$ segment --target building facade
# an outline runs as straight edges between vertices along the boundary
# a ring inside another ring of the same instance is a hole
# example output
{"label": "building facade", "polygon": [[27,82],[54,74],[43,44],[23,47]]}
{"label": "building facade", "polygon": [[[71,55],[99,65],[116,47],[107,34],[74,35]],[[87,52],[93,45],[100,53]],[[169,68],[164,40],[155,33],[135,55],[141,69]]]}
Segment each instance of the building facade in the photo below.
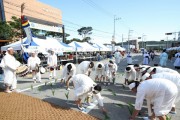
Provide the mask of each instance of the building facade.
{"label": "building facade", "polygon": [[[30,23],[30,27],[34,29],[38,29],[41,30],[54,32],[63,33],[64,25],[63,27],[62,20],[62,14],[61,10],[58,9],[50,6],[46,4],[40,2],[36,0],[0,0],[0,20],[3,21],[11,21],[12,16],[16,16],[17,18],[21,18],[21,15],[25,15],[28,19]],[[21,11],[21,6],[24,2],[25,5],[24,6],[23,14],[21,14],[22,10]]]}

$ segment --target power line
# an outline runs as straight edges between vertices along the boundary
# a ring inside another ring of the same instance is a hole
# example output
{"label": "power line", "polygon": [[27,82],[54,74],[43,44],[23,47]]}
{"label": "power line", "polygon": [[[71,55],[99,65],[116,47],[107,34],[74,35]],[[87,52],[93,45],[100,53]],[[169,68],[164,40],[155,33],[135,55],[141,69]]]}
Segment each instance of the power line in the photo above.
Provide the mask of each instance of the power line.
{"label": "power line", "polygon": [[[79,27],[84,27],[81,25],[77,24],[70,21],[59,18],[57,18],[53,16],[46,14],[41,13],[34,10],[32,10],[26,7],[26,10],[29,10],[24,12],[24,13],[31,16],[32,15],[27,12],[29,11],[34,12],[40,15],[43,15],[47,17],[47,16],[54,19],[58,19],[73,25],[75,25]],[[114,34],[106,31],[104,31],[97,29],[95,29],[93,28],[94,31],[103,33],[108,34],[112,34],[110,35]],[[20,8],[20,5],[12,3],[10,3],[6,1],[3,2],[5,2],[12,5],[13,6]],[[14,9],[7,6],[3,6],[9,9],[14,10],[20,12],[20,10],[14,8]],[[15,14],[11,13],[7,11],[4,11],[10,14],[15,15]],[[69,28],[69,31],[73,31],[76,32],[78,31],[70,30]],[[91,1],[91,3],[95,4],[95,3]],[[20,16],[18,15],[16,13],[16,17],[17,16]],[[70,27],[72,28],[73,28],[75,27]],[[67,26],[69,27],[71,26]],[[75,29],[77,29],[76,27]]]}
{"label": "power line", "polygon": [[81,0],[84,2],[95,9],[107,15],[107,16],[112,17],[113,15],[113,14],[109,12],[97,4],[91,0]]}

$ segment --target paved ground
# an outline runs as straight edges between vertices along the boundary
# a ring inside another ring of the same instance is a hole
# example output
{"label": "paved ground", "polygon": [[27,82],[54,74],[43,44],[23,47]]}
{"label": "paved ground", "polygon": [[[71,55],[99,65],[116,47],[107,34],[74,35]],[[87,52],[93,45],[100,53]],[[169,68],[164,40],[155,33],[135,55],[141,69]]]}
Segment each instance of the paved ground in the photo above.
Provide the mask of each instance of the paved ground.
{"label": "paved ground", "polygon": [[[125,59],[123,59],[120,64],[118,71],[118,74],[116,78],[116,83],[117,84],[108,86],[102,85],[103,86],[103,90],[101,93],[104,98],[104,104],[108,112],[108,116],[105,117],[98,108],[97,103],[95,102],[93,103],[97,106],[91,106],[91,108],[88,107],[85,112],[86,113],[99,118],[102,119],[108,118],[109,117],[110,120],[128,120],[128,119],[130,115],[128,108],[128,103],[133,103],[134,105],[135,99],[135,94],[132,93],[127,87],[123,88],[122,84],[124,81],[124,77],[123,72],[127,64]],[[54,104],[63,107],[71,108],[78,111],[77,107],[76,106],[73,101],[74,98],[73,93],[73,88],[69,93],[68,101],[65,95],[69,92],[65,90],[65,89],[64,85],[61,85],[58,81],[54,80],[48,80],[48,75],[47,73],[42,75],[43,83],[38,83],[34,84],[30,78],[19,78],[18,84],[18,88],[20,88],[23,94],[24,94],[35,97]],[[142,61],[142,55],[140,54],[135,54],[137,55],[133,55],[133,63],[141,63]],[[177,114],[173,116],[172,115],[173,120],[179,120],[180,116],[180,106],[178,103],[177,106]],[[143,109],[141,112],[141,114],[137,119],[141,120],[143,116],[147,116],[147,111],[145,105]],[[154,61],[149,64],[152,65],[159,63],[159,59],[157,56]],[[172,68],[174,67],[172,65],[173,63],[169,61],[167,67]],[[60,71],[57,71],[58,77],[59,79],[60,77]],[[91,77],[94,78],[94,73],[92,73]],[[106,62],[109,60],[105,60],[102,62]],[[120,103],[120,106],[115,105]]]}

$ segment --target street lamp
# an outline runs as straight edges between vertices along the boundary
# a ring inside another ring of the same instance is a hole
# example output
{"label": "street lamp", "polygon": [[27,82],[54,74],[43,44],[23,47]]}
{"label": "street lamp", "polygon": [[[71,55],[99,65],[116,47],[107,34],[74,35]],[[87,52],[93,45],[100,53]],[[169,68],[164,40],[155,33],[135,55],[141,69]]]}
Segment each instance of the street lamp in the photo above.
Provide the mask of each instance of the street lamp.
{"label": "street lamp", "polygon": [[115,23],[116,21],[122,19],[120,18],[116,18],[115,14],[114,17],[114,30],[112,38],[112,51],[115,51]]}

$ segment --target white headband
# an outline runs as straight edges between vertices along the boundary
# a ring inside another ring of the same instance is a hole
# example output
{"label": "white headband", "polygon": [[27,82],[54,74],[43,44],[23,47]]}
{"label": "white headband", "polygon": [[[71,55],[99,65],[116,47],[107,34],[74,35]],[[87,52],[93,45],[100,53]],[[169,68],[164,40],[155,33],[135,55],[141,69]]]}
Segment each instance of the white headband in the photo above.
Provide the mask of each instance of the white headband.
{"label": "white headband", "polygon": [[10,47],[6,50],[12,50],[14,48]]}
{"label": "white headband", "polygon": [[153,72],[151,71],[155,68],[151,67],[147,70],[147,73]]}
{"label": "white headband", "polygon": [[135,83],[132,83],[128,85],[128,86],[130,90],[135,87]]}
{"label": "white headband", "polygon": [[145,80],[147,80],[145,79],[151,75],[149,73],[145,73],[142,77],[141,79],[144,81]]}

